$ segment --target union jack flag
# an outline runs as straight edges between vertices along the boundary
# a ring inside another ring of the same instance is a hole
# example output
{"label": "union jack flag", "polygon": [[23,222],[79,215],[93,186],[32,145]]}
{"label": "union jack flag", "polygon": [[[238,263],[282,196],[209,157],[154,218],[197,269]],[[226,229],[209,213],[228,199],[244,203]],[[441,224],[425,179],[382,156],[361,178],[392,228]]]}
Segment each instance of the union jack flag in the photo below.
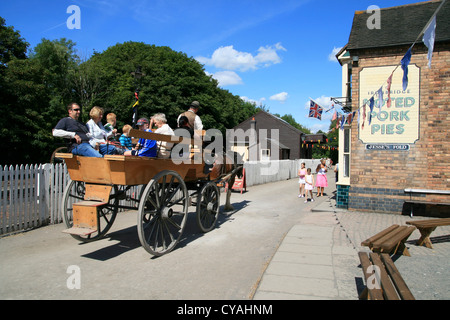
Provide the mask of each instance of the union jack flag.
{"label": "union jack flag", "polygon": [[316,103],[312,100],[310,100],[310,108],[309,117],[317,118],[317,119],[321,120],[321,116],[323,111],[323,108],[321,107]]}

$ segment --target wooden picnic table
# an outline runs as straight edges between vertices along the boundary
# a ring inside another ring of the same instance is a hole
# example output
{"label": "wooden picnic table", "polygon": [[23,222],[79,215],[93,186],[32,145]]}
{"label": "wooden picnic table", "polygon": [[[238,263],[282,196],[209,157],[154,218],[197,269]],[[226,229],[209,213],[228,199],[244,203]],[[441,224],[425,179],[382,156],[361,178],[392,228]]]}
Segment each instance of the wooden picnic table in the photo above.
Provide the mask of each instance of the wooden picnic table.
{"label": "wooden picnic table", "polygon": [[432,219],[413,221],[407,221],[406,224],[412,225],[416,227],[420,231],[421,235],[420,239],[416,242],[418,246],[424,245],[429,248],[433,248],[430,238],[431,233],[439,226],[450,225],[450,218],[443,218],[439,219]]}

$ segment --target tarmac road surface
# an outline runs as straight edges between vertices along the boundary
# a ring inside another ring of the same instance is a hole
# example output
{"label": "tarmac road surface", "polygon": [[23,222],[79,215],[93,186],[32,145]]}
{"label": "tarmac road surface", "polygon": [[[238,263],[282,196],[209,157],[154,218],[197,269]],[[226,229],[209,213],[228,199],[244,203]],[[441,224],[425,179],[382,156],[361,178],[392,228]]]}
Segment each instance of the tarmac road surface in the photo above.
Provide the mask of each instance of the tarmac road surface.
{"label": "tarmac road surface", "polygon": [[[61,232],[66,227],[62,224],[49,226],[0,239],[0,299],[207,299],[251,299],[266,267],[286,234],[299,219],[327,197],[316,198],[316,202],[305,202],[297,197],[298,191],[297,179],[250,187],[244,194],[233,192],[232,201],[236,211],[220,214],[216,228],[206,234],[201,233],[195,222],[195,208],[191,206],[187,226],[181,240],[172,252],[157,258],[151,256],[141,247],[137,234],[136,223],[137,213],[133,211],[119,213],[113,226],[105,238],[96,242],[83,244]],[[330,195],[335,190],[333,184],[326,191]],[[221,193],[221,203],[224,203],[225,194]],[[329,181],[334,174],[330,173]]]}

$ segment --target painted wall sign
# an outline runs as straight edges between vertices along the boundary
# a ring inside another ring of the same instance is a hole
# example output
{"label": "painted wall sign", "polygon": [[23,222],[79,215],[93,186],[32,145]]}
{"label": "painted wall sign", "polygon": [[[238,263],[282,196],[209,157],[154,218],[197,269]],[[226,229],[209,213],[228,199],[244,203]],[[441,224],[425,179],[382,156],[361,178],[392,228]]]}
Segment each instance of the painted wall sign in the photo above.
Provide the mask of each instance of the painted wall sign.
{"label": "painted wall sign", "polygon": [[[414,144],[419,138],[419,125],[420,121],[419,114],[420,92],[420,68],[411,63],[408,68],[408,87],[404,92],[402,86],[403,70],[399,66],[393,75],[390,93],[391,103],[391,107],[387,107],[388,94],[387,87],[387,80],[396,66],[370,67],[364,68],[360,71],[359,98],[360,96],[359,106],[362,107],[366,101],[366,116],[364,128],[362,128],[363,120],[363,108],[361,108],[361,114],[359,128],[359,139],[366,144]],[[383,83],[383,100],[381,109],[377,108],[379,99],[377,92]],[[375,101],[373,109],[371,114],[368,101],[374,95]],[[371,122],[369,126],[369,118],[371,115]]]}

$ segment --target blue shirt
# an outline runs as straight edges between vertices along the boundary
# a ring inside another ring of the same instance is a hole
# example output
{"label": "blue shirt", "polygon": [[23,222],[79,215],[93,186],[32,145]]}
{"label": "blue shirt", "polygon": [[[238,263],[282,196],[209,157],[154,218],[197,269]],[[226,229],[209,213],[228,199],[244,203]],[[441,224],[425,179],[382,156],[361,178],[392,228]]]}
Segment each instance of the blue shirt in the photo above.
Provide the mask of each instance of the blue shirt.
{"label": "blue shirt", "polygon": [[[152,157],[156,157],[157,155],[157,144],[155,140],[146,139],[140,138],[138,142],[141,146],[137,154],[139,156]],[[152,132],[151,128],[146,130],[146,132]]]}
{"label": "blue shirt", "polygon": [[124,147],[129,150],[131,150],[132,146],[132,139],[129,137],[122,134],[119,139],[120,144]]}

